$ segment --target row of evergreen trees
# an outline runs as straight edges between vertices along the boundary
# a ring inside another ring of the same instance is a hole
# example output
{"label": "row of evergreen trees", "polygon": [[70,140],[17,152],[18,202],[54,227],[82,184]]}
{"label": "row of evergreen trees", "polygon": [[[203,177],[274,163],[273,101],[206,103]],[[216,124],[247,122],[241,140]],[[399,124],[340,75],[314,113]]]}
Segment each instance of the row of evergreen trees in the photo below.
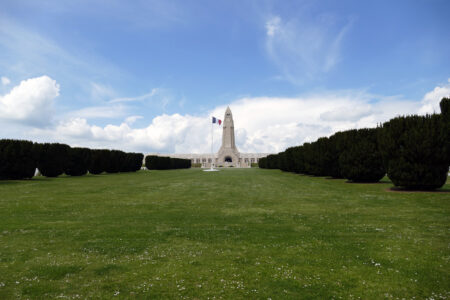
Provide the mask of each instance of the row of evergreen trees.
{"label": "row of evergreen trees", "polygon": [[92,174],[127,172],[133,172],[141,169],[143,158],[143,154],[139,153],[128,153],[117,150],[93,150],[86,148],[71,147],[65,144],[53,143],[34,143],[30,141],[4,139],[0,141],[0,179],[21,179],[32,178],[35,174],[36,167],[38,168],[41,174],[48,177],[56,177],[64,173],[71,176],[79,176],[84,175],[88,172]]}
{"label": "row of evergreen trees", "polygon": [[440,102],[441,114],[421,116],[414,115],[397,117],[376,128],[351,130],[336,133],[330,137],[320,138],[315,142],[289,148],[278,154],[271,155],[259,160],[259,168],[280,169],[285,171],[318,176],[330,176],[336,178],[346,178],[354,182],[378,182],[386,173],[395,186],[416,189],[433,189],[442,187],[446,183],[450,162],[450,99],[445,98]]}
{"label": "row of evergreen trees", "polygon": [[152,155],[150,155],[145,157],[145,165],[147,169],[152,170],[161,170],[174,169],[191,168],[191,160],[189,159],[185,159],[165,157]]}

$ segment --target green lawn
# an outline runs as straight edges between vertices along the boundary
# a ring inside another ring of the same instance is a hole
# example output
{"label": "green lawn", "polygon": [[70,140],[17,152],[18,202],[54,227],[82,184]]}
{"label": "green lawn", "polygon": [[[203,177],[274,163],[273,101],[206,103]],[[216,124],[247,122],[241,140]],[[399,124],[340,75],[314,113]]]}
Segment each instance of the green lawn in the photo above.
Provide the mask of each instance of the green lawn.
{"label": "green lawn", "polygon": [[371,299],[387,298],[444,299],[450,296],[450,185],[443,186],[446,192],[424,193],[386,191],[392,186],[388,180],[378,184],[351,184],[341,180],[310,177],[273,170],[249,169],[229,169],[218,172],[203,172],[198,169],[164,171],[143,171],[133,174],[117,174],[79,177],[41,178],[25,181],[0,181],[0,299],[15,298],[192,298],[200,299],[215,298],[238,299],[358,298]]}

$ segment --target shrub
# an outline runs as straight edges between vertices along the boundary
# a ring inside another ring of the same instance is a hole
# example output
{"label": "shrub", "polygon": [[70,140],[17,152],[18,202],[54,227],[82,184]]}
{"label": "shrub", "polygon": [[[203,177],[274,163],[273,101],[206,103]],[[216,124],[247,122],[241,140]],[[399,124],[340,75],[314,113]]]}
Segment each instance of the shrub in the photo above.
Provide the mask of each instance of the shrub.
{"label": "shrub", "polygon": [[31,178],[34,176],[37,165],[37,161],[40,149],[38,144],[33,144],[33,142],[21,140],[11,140],[5,139],[0,141],[0,179],[20,179]]}
{"label": "shrub", "polygon": [[170,158],[170,168],[173,169],[190,168],[191,166],[191,160],[187,159],[174,158]]}
{"label": "shrub", "polygon": [[342,173],[340,168],[339,159],[344,149],[342,143],[342,139],[344,134],[341,132],[337,132],[329,138],[329,140],[326,157],[327,157],[327,174],[334,178],[342,178],[344,177]]}
{"label": "shrub", "polygon": [[88,170],[90,164],[91,158],[91,150],[87,148],[82,148],[76,147],[74,148],[69,148],[67,154],[67,160],[65,166],[65,174],[72,176],[81,176],[86,174]]}
{"label": "shrub", "polygon": [[447,174],[450,160],[446,146],[448,143],[449,134],[441,115],[433,114],[435,115],[419,116],[397,117],[383,124],[382,128],[379,132],[378,137],[379,147],[387,172],[388,176],[396,186],[417,189],[433,189],[442,187],[445,183],[447,179]]}
{"label": "shrub", "polygon": [[444,149],[443,150],[445,154],[449,159],[450,161],[450,98],[443,98],[440,103],[441,113],[443,125],[442,124],[443,128],[442,132],[444,136],[441,138],[446,141],[444,145]]}
{"label": "shrub", "polygon": [[441,115],[446,116],[448,119],[450,116],[450,98],[443,98],[440,102]]}
{"label": "shrub", "polygon": [[201,168],[202,164],[200,163],[192,163],[191,166],[193,168]]}
{"label": "shrub", "polygon": [[259,159],[258,164],[259,168],[267,168],[267,157],[266,157]]}
{"label": "shrub", "polygon": [[303,146],[292,147],[293,167],[293,172],[298,173],[305,173],[304,151],[304,150]]}
{"label": "shrub", "polygon": [[130,157],[130,170],[131,172],[135,172],[141,169],[143,162],[144,155],[141,153],[129,153]]}
{"label": "shrub", "polygon": [[311,173],[316,176],[330,176],[329,167],[331,164],[331,155],[329,138],[325,137],[321,137],[316,142],[312,143],[313,149],[314,154],[310,157],[312,166]]}
{"label": "shrub", "polygon": [[347,144],[346,148],[340,156],[339,161],[339,168],[343,176],[348,179],[355,182],[377,182],[386,174],[381,155],[378,149],[377,134],[378,129],[372,128],[374,129],[363,129],[346,131]]}
{"label": "shrub", "polygon": [[108,162],[105,171],[108,173],[116,173],[120,172],[123,167],[123,163],[125,158],[125,154],[123,151],[115,150],[111,150],[110,153]]}
{"label": "shrub", "polygon": [[266,167],[269,169],[279,169],[279,156],[276,154],[271,154],[266,157]]}
{"label": "shrub", "polygon": [[294,172],[295,168],[294,161],[294,148],[292,147],[289,148],[284,151],[285,152],[280,153],[279,159],[280,163],[280,169],[284,171],[290,172]]}
{"label": "shrub", "polygon": [[38,168],[42,175],[49,177],[56,177],[64,173],[65,167],[68,157],[68,152],[70,148],[68,145],[56,143],[46,143],[41,145],[41,149],[38,162]]}
{"label": "shrub", "polygon": [[250,167],[251,165],[251,168],[257,168],[258,167],[258,163],[251,163]]}
{"label": "shrub", "polygon": [[108,165],[110,160],[110,150],[102,149],[103,150],[96,149],[95,150],[91,150],[91,158],[90,163],[88,169],[89,173],[94,174],[100,174],[106,171]]}
{"label": "shrub", "polygon": [[145,164],[147,169],[152,170],[162,170],[169,169],[171,164],[170,162],[170,158],[168,157],[163,157],[151,155],[145,158]]}
{"label": "shrub", "polygon": [[190,168],[191,166],[191,160],[189,159],[172,158],[168,157],[157,156],[153,155],[150,155],[145,157],[145,165],[147,169],[152,170],[164,170],[171,169]]}

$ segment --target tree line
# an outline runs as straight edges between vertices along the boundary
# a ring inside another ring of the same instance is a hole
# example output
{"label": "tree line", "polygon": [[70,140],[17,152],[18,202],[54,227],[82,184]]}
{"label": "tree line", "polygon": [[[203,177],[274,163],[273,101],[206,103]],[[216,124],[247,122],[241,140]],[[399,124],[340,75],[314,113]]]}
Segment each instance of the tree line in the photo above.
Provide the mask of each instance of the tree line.
{"label": "tree line", "polygon": [[43,176],[50,177],[56,177],[60,175],[65,174],[72,176],[81,176],[89,173],[93,174],[127,172],[134,172],[138,170],[142,167],[143,157],[143,153],[128,153],[118,150],[94,149],[75,147],[71,147],[65,144],[55,143],[34,143],[30,141],[6,139],[0,140],[0,179],[25,179],[32,178],[35,174],[37,168]]}
{"label": "tree line", "polygon": [[386,174],[395,186],[412,189],[422,189],[429,190],[442,187],[447,179],[450,162],[450,98],[443,98],[440,103],[441,114],[401,116],[392,119],[374,128],[356,129],[338,132],[329,137],[323,137],[312,143],[305,143],[301,146],[291,147],[282,152],[268,156],[259,160],[259,168],[280,169],[284,171],[317,176],[329,176],[335,178],[345,178],[353,182],[379,182]]}

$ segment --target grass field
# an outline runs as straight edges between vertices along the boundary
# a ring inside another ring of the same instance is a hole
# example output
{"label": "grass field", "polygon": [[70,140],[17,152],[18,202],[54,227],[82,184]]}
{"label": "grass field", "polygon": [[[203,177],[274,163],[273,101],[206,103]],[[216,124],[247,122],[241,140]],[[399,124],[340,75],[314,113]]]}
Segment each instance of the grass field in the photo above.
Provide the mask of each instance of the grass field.
{"label": "grass field", "polygon": [[444,299],[450,296],[450,185],[443,186],[446,192],[424,193],[386,191],[393,185],[387,180],[378,184],[349,184],[344,181],[283,173],[278,170],[244,169],[229,169],[211,173],[192,169],[165,171],[143,171],[133,174],[117,174],[79,177],[39,178],[27,181],[0,181],[0,299],[17,298],[215,298],[240,299],[358,298],[371,299],[389,298]]}

